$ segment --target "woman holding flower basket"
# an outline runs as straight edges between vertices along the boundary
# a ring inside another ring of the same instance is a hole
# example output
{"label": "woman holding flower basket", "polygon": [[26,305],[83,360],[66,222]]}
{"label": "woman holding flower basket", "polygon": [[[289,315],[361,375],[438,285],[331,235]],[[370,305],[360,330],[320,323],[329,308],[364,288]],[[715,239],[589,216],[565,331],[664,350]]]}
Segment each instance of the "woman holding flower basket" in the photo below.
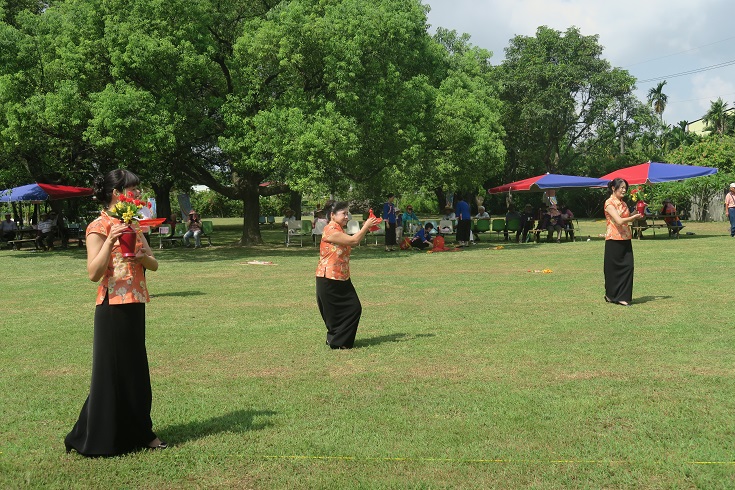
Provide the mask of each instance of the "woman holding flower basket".
{"label": "woman holding flower basket", "polygon": [[[95,181],[95,197],[106,206],[100,216],[87,227],[87,268],[90,280],[100,282],[97,293],[94,323],[93,360],[90,392],[82,408],[78,421],[65,440],[67,452],[73,449],[85,456],[113,456],[146,447],[160,450],[168,446],[153,433],[150,415],[152,397],[145,341],[145,305],[149,300],[144,270],[156,271],[158,264],[135,219],[137,211],[145,204],[138,200],[139,178],[130,171],[117,169]],[[130,249],[125,248],[125,241],[129,242]]]}

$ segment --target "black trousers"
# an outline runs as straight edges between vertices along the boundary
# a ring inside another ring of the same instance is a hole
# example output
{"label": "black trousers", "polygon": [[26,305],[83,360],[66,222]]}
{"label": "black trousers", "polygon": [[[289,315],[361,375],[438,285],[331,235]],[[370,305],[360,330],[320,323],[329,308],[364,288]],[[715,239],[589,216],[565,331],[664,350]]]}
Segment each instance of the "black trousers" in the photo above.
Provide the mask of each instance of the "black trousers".
{"label": "black trousers", "polygon": [[618,302],[623,301],[628,303],[632,302],[633,279],[634,273],[634,258],[631,240],[606,240],[605,244],[604,265],[605,287],[606,295],[608,299],[614,302]]}
{"label": "black trousers", "polygon": [[322,277],[316,277],[316,297],[319,310],[327,329],[326,343],[333,349],[342,348],[352,348],[353,346],[362,310],[360,302],[351,280],[343,281],[329,279]]}
{"label": "black trousers", "polygon": [[471,220],[458,220],[457,225],[456,235],[457,237],[457,241],[464,242],[468,242],[470,237],[471,224]]}
{"label": "black trousers", "polygon": [[396,223],[390,223],[390,224],[386,222],[385,235],[385,246],[387,247],[391,246],[395,246],[397,241],[396,236]]}
{"label": "black trousers", "polygon": [[150,415],[152,400],[149,370],[145,342],[145,303],[136,303],[121,305],[109,305],[106,298],[104,303],[96,307],[94,321],[94,339],[91,387],[76,424],[65,440],[66,446],[86,456],[109,456],[123,454],[146,446],[157,437],[152,430],[152,421]]}

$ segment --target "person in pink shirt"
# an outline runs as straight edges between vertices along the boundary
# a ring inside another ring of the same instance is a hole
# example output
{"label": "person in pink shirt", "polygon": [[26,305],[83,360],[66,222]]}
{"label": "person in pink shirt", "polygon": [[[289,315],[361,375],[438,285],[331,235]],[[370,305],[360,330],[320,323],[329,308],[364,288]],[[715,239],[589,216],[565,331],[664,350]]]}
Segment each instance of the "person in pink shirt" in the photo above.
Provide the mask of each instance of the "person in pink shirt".
{"label": "person in pink shirt", "polygon": [[64,440],[67,453],[72,450],[89,457],[118,455],[144,448],[163,449],[168,446],[152,431],[151,409],[152,395],[145,341],[145,306],[149,298],[144,270],[157,271],[158,263],[136,221],[132,225],[135,230],[135,257],[123,257],[119,238],[129,230],[129,225],[110,215],[118,202],[138,192],[139,178],[127,170],[117,169],[95,180],[95,196],[106,207],[87,229],[86,236],[88,277],[94,282],[99,282],[96,296],[91,383],[89,393],[74,427]]}
{"label": "person in pink shirt", "polygon": [[627,306],[632,305],[632,296],[634,265],[634,260],[631,240],[632,236],[630,223],[640,218],[638,211],[631,215],[627,205],[623,199],[628,187],[627,181],[621,178],[616,178],[608,183],[610,197],[606,200],[604,208],[607,224],[604,259],[605,294],[604,298],[606,302]]}
{"label": "person in pink shirt", "polygon": [[735,237],[735,181],[729,185],[729,191],[725,198],[725,211],[730,223],[730,233],[731,237]]}
{"label": "person in pink shirt", "polygon": [[349,349],[353,347],[362,310],[361,304],[351,280],[349,265],[351,248],[359,244],[370,228],[379,222],[379,218],[369,217],[358,232],[350,236],[344,231],[348,221],[349,210],[347,202],[336,202],[331,206],[330,221],[324,229],[320,244],[320,257],[316,271],[316,287],[317,305],[327,329],[326,344],[333,349]]}

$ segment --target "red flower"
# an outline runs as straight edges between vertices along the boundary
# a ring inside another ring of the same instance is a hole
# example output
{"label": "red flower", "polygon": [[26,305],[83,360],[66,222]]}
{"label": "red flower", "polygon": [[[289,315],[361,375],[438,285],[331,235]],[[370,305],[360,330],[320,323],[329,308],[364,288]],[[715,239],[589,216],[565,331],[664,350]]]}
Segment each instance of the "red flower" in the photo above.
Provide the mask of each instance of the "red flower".
{"label": "red flower", "polygon": [[128,191],[127,193],[127,197],[130,199],[133,199],[134,197],[134,195],[132,191]]}
{"label": "red flower", "polygon": [[151,202],[147,202],[147,206],[150,210],[152,208],[152,204]]}

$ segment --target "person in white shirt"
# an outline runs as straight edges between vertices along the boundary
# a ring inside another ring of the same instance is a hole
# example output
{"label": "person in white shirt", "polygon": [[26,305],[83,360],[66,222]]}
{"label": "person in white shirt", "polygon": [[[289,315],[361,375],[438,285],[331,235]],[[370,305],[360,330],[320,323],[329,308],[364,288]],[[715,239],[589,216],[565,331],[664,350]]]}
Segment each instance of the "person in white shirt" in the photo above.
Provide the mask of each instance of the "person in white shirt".
{"label": "person in white shirt", "polygon": [[285,244],[288,245],[288,237],[289,223],[292,223],[296,221],[294,211],[287,207],[284,211],[284,217],[282,221],[282,228],[285,234]]}
{"label": "person in white shirt", "polygon": [[17,231],[17,226],[15,222],[11,220],[11,214],[6,212],[5,216],[5,220],[1,222],[0,227],[0,233],[3,240],[10,241],[15,239],[16,229]]}
{"label": "person in white shirt", "polygon": [[37,250],[38,249],[48,250],[48,248],[53,248],[53,240],[54,238],[53,233],[54,221],[45,213],[40,216],[41,220],[38,225],[37,237],[35,241]]}
{"label": "person in white shirt", "polygon": [[477,215],[474,217],[477,219],[488,219],[490,218],[490,214],[486,212],[486,208],[483,206],[479,206]]}

